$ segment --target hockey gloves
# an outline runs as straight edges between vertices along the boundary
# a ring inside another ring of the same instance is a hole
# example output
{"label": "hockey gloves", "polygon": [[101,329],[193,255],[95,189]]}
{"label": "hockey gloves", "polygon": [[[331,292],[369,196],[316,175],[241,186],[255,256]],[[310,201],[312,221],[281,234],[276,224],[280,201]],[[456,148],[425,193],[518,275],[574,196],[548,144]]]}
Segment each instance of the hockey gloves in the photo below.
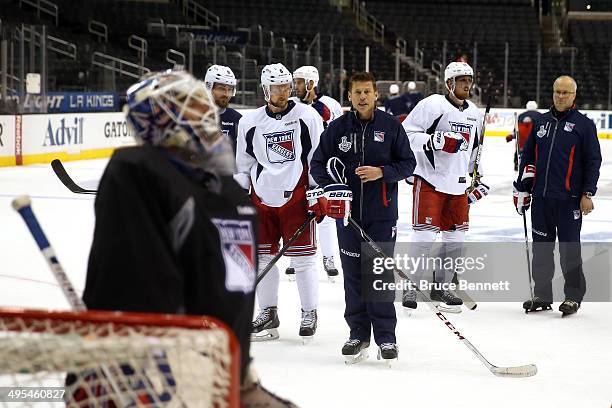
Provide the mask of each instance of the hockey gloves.
{"label": "hockey gloves", "polygon": [[350,216],[351,208],[351,203],[353,196],[352,192],[346,184],[331,184],[324,187],[324,196],[327,201],[326,215],[336,219],[343,219],[344,226],[348,226],[348,220]]}
{"label": "hockey gloves", "polygon": [[468,204],[470,205],[476,202],[486,196],[487,196],[490,189],[487,185],[478,181],[477,181],[475,185],[473,190],[468,194]]}
{"label": "hockey gloves", "polygon": [[436,131],[431,137],[428,143],[427,147],[429,150],[442,151],[449,153],[454,153],[458,152],[466,141],[461,134],[454,132],[448,132]]}
{"label": "hockey gloves", "polygon": [[324,192],[322,188],[318,187],[310,188],[306,193],[306,198],[308,202],[308,211],[315,214],[316,219],[319,224],[324,218],[326,214],[327,208],[327,201],[324,196]]}
{"label": "hockey gloves", "polygon": [[516,180],[513,184],[513,200],[518,214],[523,215],[530,205],[531,201],[531,190],[532,190],[535,178],[535,165],[526,165],[523,172],[520,182]]}

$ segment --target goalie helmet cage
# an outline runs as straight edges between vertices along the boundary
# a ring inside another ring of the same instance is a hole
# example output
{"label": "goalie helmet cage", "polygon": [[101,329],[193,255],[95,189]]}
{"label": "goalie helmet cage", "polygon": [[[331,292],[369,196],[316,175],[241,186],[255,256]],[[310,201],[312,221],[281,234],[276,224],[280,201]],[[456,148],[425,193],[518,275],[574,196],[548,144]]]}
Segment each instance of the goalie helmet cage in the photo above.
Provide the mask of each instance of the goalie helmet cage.
{"label": "goalie helmet cage", "polygon": [[[74,312],[15,309],[0,309],[0,387],[66,387],[63,400],[56,403],[57,406],[94,407],[239,407],[240,369],[239,345],[232,331],[222,322],[212,317],[97,311]],[[17,405],[11,402],[11,406],[35,406],[35,402],[21,402]],[[111,379],[106,378],[110,372]]]}

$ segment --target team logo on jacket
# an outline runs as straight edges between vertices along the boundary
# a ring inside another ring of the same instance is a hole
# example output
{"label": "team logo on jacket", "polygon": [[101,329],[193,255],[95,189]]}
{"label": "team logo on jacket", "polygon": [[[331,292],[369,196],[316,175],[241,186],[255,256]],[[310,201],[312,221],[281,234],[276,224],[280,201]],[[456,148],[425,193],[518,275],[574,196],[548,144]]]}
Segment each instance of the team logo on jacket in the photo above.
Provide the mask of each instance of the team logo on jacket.
{"label": "team logo on jacket", "polygon": [[296,157],[294,141],[294,129],[284,131],[265,134],[262,135],[266,138],[267,152],[267,156],[270,163],[283,163],[289,161],[294,161]]}
{"label": "team logo on jacket", "polygon": [[385,132],[379,131],[374,131],[374,141],[377,142],[384,142],[385,134]]}
{"label": "team logo on jacket", "polygon": [[568,132],[572,132],[575,126],[575,124],[570,122],[566,122],[566,123],[564,127],[564,131]]}
{"label": "team logo on jacket", "polygon": [[542,124],[536,134],[539,138],[541,138],[545,136],[547,132],[545,126],[543,125]]}
{"label": "team logo on jacket", "polygon": [[225,286],[230,291],[241,291],[245,293],[251,292],[254,287],[256,273],[255,250],[255,237],[251,221],[212,218],[211,220],[217,228],[219,232],[220,241],[226,272]]}
{"label": "team logo on jacket", "polygon": [[341,138],[341,142],[338,146],[341,151],[346,153],[347,152],[349,151],[353,143],[348,141],[346,136],[342,136]]}
{"label": "team logo on jacket", "polygon": [[227,129],[223,129],[222,132],[224,136],[229,137],[229,130]]}
{"label": "team logo on jacket", "polygon": [[468,149],[468,143],[470,139],[472,129],[474,125],[470,124],[466,124],[457,122],[449,122],[452,132],[458,133],[462,135],[465,141],[462,145],[460,149],[464,151]]}

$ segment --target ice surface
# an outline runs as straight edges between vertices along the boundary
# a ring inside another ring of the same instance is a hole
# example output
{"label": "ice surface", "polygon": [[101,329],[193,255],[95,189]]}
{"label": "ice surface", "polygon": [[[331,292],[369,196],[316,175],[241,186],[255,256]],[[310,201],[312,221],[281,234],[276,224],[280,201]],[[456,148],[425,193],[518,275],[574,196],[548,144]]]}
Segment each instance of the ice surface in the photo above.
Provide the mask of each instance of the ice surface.
{"label": "ice surface", "polygon": [[[527,407],[608,408],[612,402],[612,303],[585,303],[577,315],[561,319],[556,303],[552,312],[525,315],[519,303],[481,303],[476,310],[446,316],[493,364],[503,366],[536,363],[539,371],[535,377],[518,379],[494,377],[423,304],[408,318],[398,305],[397,339],[400,350],[399,361],[390,369],[375,359],[375,345],[370,346],[370,360],[351,366],[345,366],[340,350],[349,333],[343,318],[344,298],[341,275],[334,284],[329,283],[319,261],[320,285],[319,328],[313,341],[304,347],[298,334],[300,308],[296,285],[282,274],[279,299],[280,339],[273,342],[253,344],[252,353],[264,385],[303,407]],[[9,306],[64,309],[69,308],[23,222],[10,206],[12,198],[24,193],[31,194],[34,209],[74,286],[82,291],[94,224],[93,197],[70,193],[57,179],[48,164],[0,169],[0,307]],[[483,155],[484,180],[491,188],[491,194],[471,209],[468,241],[520,241],[524,240],[522,221],[513,208],[511,194],[513,145],[502,138],[487,138]],[[601,140],[604,161],[593,213],[584,219],[582,235],[584,241],[612,241],[612,140]],[[107,160],[65,162],[69,174],[84,187],[94,189]],[[401,183],[399,241],[409,239],[412,194],[408,185]],[[517,274],[526,274],[523,266],[517,265]],[[283,258],[280,263],[281,271],[288,264]]]}

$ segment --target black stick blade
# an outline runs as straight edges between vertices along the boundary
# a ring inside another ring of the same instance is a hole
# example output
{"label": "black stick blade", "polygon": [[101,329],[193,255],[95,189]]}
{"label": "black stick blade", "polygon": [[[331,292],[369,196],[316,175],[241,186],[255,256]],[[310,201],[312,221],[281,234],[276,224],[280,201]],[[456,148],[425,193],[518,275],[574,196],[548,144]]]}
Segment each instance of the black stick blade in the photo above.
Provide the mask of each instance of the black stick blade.
{"label": "black stick blade", "polygon": [[51,166],[54,172],[61,182],[67,188],[72,192],[78,194],[96,194],[98,191],[94,190],[85,189],[75,183],[66,171],[62,163],[59,159],[55,159],[51,162]]}

